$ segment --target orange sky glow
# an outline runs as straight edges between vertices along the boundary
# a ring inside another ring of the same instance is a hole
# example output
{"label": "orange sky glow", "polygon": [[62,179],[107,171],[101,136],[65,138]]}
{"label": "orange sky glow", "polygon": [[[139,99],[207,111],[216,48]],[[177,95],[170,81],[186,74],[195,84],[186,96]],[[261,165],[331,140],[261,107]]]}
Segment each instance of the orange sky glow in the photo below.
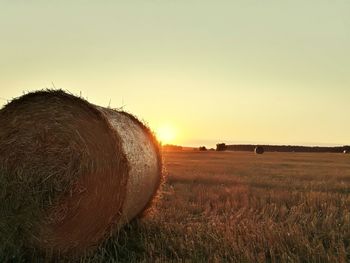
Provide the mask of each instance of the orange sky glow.
{"label": "orange sky glow", "polygon": [[71,1],[64,0],[56,2],[34,1],[5,1],[0,10],[0,75],[0,106],[27,91],[49,88],[60,88],[84,97],[94,104],[124,109],[136,115],[147,123],[163,143],[212,147],[219,142],[232,143],[326,145],[339,145],[350,144],[350,106],[350,1],[329,1],[323,0],[297,1],[193,1]]}

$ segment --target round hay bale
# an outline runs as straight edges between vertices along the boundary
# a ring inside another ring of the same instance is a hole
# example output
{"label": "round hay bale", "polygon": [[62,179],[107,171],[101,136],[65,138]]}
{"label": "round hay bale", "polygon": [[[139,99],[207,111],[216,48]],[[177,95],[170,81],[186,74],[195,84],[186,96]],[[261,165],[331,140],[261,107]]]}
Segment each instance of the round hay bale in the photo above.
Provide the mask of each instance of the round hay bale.
{"label": "round hay bale", "polygon": [[254,150],[255,154],[263,154],[264,152],[264,148],[261,146],[256,146]]}
{"label": "round hay bale", "polygon": [[350,152],[348,150],[344,150],[343,152],[344,154],[348,154]]}
{"label": "round hay bale", "polygon": [[156,193],[161,181],[161,158],[158,142],[148,128],[130,114],[97,106],[60,90],[29,93],[12,101],[0,110],[0,252],[31,249],[35,249],[45,253],[58,254],[82,254],[95,247],[123,225],[144,212],[149,206]]}

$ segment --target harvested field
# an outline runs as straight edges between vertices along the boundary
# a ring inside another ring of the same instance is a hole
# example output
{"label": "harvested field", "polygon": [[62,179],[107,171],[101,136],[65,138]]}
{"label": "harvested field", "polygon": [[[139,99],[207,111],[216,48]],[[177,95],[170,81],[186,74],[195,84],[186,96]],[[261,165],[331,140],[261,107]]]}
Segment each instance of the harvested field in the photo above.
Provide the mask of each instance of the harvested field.
{"label": "harvested field", "polygon": [[167,169],[167,177],[162,198],[156,205],[155,211],[121,230],[118,237],[112,238],[98,250],[96,254],[85,258],[82,262],[138,262],[171,261],[217,262],[350,262],[350,155],[339,154],[266,153],[262,155],[246,152],[164,152],[164,162]]}

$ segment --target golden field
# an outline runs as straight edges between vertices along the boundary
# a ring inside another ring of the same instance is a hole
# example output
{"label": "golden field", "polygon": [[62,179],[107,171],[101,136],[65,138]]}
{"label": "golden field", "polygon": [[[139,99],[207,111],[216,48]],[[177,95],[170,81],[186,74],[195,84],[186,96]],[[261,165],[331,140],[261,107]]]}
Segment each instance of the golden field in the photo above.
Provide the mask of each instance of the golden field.
{"label": "golden field", "polygon": [[[250,152],[176,151],[163,153],[165,179],[160,196],[149,213],[139,220],[135,220],[121,230],[98,248],[95,253],[76,260],[80,262],[350,262],[350,155],[340,154],[266,153],[262,155],[256,155]],[[4,262],[47,262],[48,259],[40,258],[35,254],[19,252],[11,258],[0,258]],[[56,258],[49,261],[58,262],[66,261],[68,258]]]}
{"label": "golden field", "polygon": [[155,262],[181,261],[196,262],[350,262],[350,155],[341,154],[305,153],[266,153],[262,155],[255,155],[249,152],[218,152],[178,151],[163,153],[166,177],[161,197],[155,205],[153,212],[122,230],[117,238],[113,238],[93,256],[86,258],[86,261]]}

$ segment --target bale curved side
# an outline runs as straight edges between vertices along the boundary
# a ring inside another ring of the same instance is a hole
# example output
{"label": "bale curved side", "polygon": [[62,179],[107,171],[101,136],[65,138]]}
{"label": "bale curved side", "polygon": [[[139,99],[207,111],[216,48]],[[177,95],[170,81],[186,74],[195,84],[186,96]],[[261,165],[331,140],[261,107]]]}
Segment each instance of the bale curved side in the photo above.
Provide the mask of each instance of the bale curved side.
{"label": "bale curved side", "polygon": [[2,226],[0,242],[6,240],[5,248],[9,250],[32,247],[38,247],[54,253],[78,253],[96,245],[108,234],[121,217],[125,199],[127,180],[130,168],[122,146],[122,140],[101,111],[86,101],[61,91],[42,91],[28,94],[14,100],[0,110],[0,177],[2,194],[0,198],[1,213],[0,220]]}
{"label": "bale curved side", "polygon": [[123,208],[123,219],[120,224],[127,222],[140,215],[149,208],[156,194],[161,182],[162,168],[162,161],[158,142],[148,127],[147,127],[134,116],[126,112],[113,110],[99,107],[99,109],[104,113],[117,133],[120,135],[123,149],[130,165],[125,202]]}

